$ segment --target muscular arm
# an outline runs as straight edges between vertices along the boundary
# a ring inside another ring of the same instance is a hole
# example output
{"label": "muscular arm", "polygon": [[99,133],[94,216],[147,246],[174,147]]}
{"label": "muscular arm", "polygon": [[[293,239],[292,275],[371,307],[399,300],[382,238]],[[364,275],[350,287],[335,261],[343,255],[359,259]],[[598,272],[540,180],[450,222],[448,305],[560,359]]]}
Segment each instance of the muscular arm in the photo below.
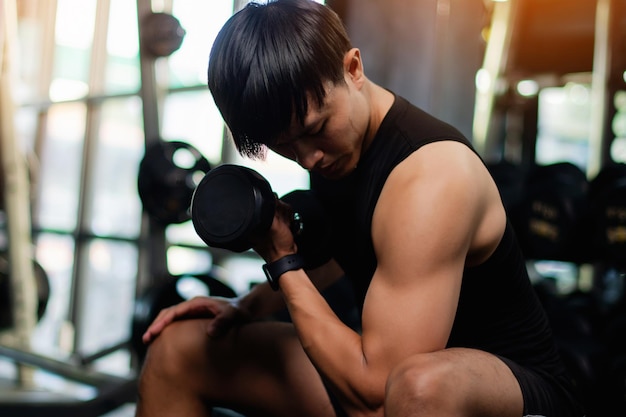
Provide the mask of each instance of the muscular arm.
{"label": "muscular arm", "polygon": [[358,334],[343,325],[334,315],[301,271],[294,271],[281,276],[281,287],[304,348],[315,365],[328,380],[345,408],[354,415],[373,415],[380,411],[384,400],[384,389],[388,373],[398,362],[411,355],[443,349],[446,345],[455,315],[464,265],[471,259],[494,250],[504,229],[504,214],[495,186],[478,158],[464,145],[452,142],[440,142],[426,146],[411,156],[392,172],[381,194],[374,215],[372,233],[378,264],[365,300],[362,321],[362,334]]}

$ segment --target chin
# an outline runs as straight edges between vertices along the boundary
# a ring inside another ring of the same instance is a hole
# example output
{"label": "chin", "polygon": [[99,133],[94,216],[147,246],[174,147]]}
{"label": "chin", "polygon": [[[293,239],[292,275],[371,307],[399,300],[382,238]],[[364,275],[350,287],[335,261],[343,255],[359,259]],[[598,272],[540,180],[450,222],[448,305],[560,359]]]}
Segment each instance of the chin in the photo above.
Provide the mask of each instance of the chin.
{"label": "chin", "polygon": [[331,172],[322,174],[323,177],[330,180],[339,180],[344,178],[352,174],[356,168],[356,167],[352,169],[346,169],[342,167]]}

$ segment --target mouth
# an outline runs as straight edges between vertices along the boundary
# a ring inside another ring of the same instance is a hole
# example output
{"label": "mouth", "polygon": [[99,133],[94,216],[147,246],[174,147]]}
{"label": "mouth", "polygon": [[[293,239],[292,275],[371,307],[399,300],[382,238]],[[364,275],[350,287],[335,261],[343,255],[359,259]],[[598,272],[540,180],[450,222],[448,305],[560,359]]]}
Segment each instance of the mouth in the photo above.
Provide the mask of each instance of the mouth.
{"label": "mouth", "polygon": [[319,168],[319,169],[316,170],[320,175],[326,178],[335,178],[339,176],[340,172],[340,165],[338,161],[336,161]]}

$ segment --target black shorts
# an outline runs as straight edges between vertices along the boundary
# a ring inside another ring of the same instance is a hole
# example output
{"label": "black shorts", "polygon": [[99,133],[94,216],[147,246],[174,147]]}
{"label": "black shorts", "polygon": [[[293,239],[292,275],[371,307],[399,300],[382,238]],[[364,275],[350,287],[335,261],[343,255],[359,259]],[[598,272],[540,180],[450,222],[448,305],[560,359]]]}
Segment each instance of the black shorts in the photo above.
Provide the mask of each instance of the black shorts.
{"label": "black shorts", "polygon": [[524,404],[523,417],[585,417],[585,412],[583,407],[575,394],[574,384],[565,376],[560,377],[549,375],[543,375],[520,365],[507,358],[499,357],[511,369],[521,388],[523,397]]}
{"label": "black shorts", "polygon": [[[523,417],[585,417],[584,408],[574,395],[573,383],[565,377],[559,378],[551,375],[543,376],[508,359],[500,356],[498,357],[511,369],[521,388],[524,402]],[[330,389],[326,388],[337,417],[348,417],[340,405]]]}

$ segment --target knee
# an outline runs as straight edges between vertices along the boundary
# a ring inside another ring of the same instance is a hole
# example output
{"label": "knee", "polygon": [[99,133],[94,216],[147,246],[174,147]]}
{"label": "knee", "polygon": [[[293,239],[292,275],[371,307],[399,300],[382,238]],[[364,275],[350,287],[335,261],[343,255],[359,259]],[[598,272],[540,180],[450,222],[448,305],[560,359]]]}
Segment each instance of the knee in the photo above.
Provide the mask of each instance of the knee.
{"label": "knee", "polygon": [[174,379],[178,376],[183,375],[189,375],[191,371],[199,366],[199,361],[204,360],[202,353],[206,349],[208,342],[208,337],[201,329],[197,320],[182,320],[169,324],[158,337],[149,345],[143,366],[143,370],[142,374],[150,373],[166,379]]}
{"label": "knee", "polygon": [[452,367],[444,362],[438,361],[433,355],[425,354],[412,357],[396,366],[389,375],[386,386],[386,408],[391,407],[396,410],[400,408],[406,409],[435,410],[442,410],[444,406],[449,407],[454,383]]}

